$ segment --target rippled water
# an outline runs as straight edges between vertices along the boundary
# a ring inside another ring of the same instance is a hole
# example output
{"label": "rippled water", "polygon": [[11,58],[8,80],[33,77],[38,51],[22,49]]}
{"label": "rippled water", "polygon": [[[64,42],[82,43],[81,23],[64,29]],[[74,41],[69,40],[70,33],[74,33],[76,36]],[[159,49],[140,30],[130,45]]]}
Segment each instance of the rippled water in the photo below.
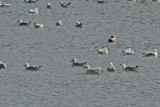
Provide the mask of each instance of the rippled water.
{"label": "rippled water", "polygon": [[[59,4],[59,0],[51,1],[39,0],[39,2],[31,4],[26,3],[20,0],[6,0],[1,3],[7,2],[12,4],[12,6],[8,8],[0,8],[0,60],[8,65],[6,70],[0,70],[0,107],[27,107],[31,106],[46,107],[159,107],[160,103],[160,98],[159,94],[160,88],[160,81],[159,77],[160,73],[159,67],[160,59],[152,57],[142,57],[142,52],[154,49],[155,48],[159,50],[160,44],[160,35],[160,3],[148,1],[140,2],[140,0],[136,2],[129,2],[126,0],[108,0],[103,4],[97,4],[97,0],[70,0],[72,3],[69,8],[62,8]],[[85,75],[85,69],[75,67],[71,67],[71,63],[69,62],[73,57],[81,61],[87,61],[87,63],[93,67],[102,67],[103,71],[100,75]],[[44,29],[35,29],[33,24],[27,27],[19,27],[17,21],[19,19],[26,21],[32,21],[32,23],[44,23]],[[119,63],[125,63],[129,65],[139,65],[138,72],[123,72]],[[36,72],[25,71],[23,65],[26,63],[42,65],[42,68]],[[125,56],[121,53],[125,48],[130,47],[137,52],[130,56]],[[98,55],[96,50],[107,46],[109,49],[109,55]],[[115,72],[108,72],[107,68],[111,60],[118,70]],[[108,44],[107,40],[113,33],[117,38],[116,44]],[[29,14],[28,9],[39,7],[39,14]],[[85,26],[81,29],[74,26],[77,21],[81,21]],[[47,9],[45,5],[50,1],[53,5],[53,9]],[[56,20],[62,20],[64,26],[56,26]]]}

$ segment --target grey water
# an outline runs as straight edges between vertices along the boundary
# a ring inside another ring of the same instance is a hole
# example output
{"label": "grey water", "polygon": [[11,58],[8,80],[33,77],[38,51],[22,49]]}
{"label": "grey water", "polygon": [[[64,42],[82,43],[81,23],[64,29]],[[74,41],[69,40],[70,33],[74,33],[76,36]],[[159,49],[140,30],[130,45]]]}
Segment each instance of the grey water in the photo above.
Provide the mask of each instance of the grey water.
{"label": "grey water", "polygon": [[[27,3],[21,0],[2,0],[2,3],[11,3],[11,7],[5,8],[0,7],[0,61],[6,63],[7,67],[5,70],[0,70],[0,107],[160,107],[160,65],[160,57],[143,57],[142,53],[146,51],[152,51],[154,48],[160,51],[160,3],[147,0],[134,2],[125,0],[108,0],[103,4],[97,4],[97,0],[70,0],[65,2],[71,2],[70,8],[64,8],[59,5],[60,0],[40,0],[36,3]],[[98,75],[89,75],[85,73],[86,70],[80,67],[72,67],[70,60],[75,57],[78,61],[85,61],[92,67],[102,67],[102,72]],[[119,64],[124,63],[128,65],[139,65],[138,72],[124,72]],[[38,71],[25,71],[23,66],[25,63],[29,63],[33,65],[40,65],[43,67]],[[121,51],[129,47],[137,52],[134,55],[124,56]],[[98,55],[96,49],[107,47],[109,52],[107,55]],[[26,22],[32,21],[32,24],[28,26],[19,26],[17,22],[18,18]],[[111,60],[117,69],[115,72],[108,72],[107,69]],[[113,33],[116,37],[118,41],[114,44],[106,42]],[[32,14],[28,13],[28,10],[36,7],[40,10],[38,14]],[[45,28],[35,29],[33,23],[43,23]],[[74,24],[78,21],[84,23],[84,28],[76,28]],[[47,9],[46,6],[49,1],[53,5],[53,9]],[[62,20],[63,24],[62,26],[56,26],[56,20]]]}

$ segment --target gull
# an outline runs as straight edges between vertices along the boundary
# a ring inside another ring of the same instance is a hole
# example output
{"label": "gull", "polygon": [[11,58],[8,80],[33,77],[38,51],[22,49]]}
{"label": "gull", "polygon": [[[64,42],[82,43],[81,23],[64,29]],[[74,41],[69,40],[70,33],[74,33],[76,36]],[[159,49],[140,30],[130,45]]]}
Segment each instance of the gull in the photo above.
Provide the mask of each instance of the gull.
{"label": "gull", "polygon": [[40,24],[34,23],[35,28],[43,28],[43,24]]}
{"label": "gull", "polygon": [[126,66],[126,64],[119,64],[122,66],[122,70],[127,71],[136,71],[136,69],[140,66]]}
{"label": "gull", "polygon": [[51,3],[47,3],[47,7],[48,9],[52,9],[52,7]]}
{"label": "gull", "polygon": [[116,71],[116,68],[114,67],[112,62],[110,62],[110,66],[108,67],[108,71],[111,71],[112,72]]}
{"label": "gull", "polygon": [[38,70],[43,66],[30,66],[29,63],[27,63],[23,66],[25,66],[25,70],[34,71]]}
{"label": "gull", "polygon": [[59,4],[63,7],[68,8],[71,3],[72,2],[66,3],[65,4],[62,0]]}
{"label": "gull", "polygon": [[0,69],[5,69],[6,68],[6,64],[2,62],[0,62]]}
{"label": "gull", "polygon": [[102,71],[101,67],[93,68],[92,68],[88,65],[84,65],[86,66],[82,67],[86,69],[86,73],[91,74],[98,74]]}
{"label": "gull", "polygon": [[32,22],[24,22],[20,19],[16,22],[19,22],[19,25],[22,26],[27,26]]}
{"label": "gull", "polygon": [[31,13],[38,13],[38,8],[33,8],[35,9],[29,9],[28,12]]}
{"label": "gull", "polygon": [[141,54],[145,54],[143,55],[147,57],[152,56],[156,56],[157,57],[158,56],[157,49],[153,49],[153,51],[149,51]]}
{"label": "gull", "polygon": [[122,51],[124,54],[125,55],[131,55],[135,53],[136,52],[130,49],[132,48],[127,48],[129,49],[124,49],[126,50]]}
{"label": "gull", "polygon": [[0,0],[0,7],[10,7],[11,5],[12,4],[8,4],[6,3],[2,4]]}
{"label": "gull", "polygon": [[56,26],[62,26],[62,22],[63,21],[59,20],[56,22]]}
{"label": "gull", "polygon": [[97,52],[100,54],[107,54],[108,52],[108,48],[106,47],[102,49],[97,49]]}
{"label": "gull", "polygon": [[34,3],[39,1],[37,0],[26,0],[26,2],[30,3]]}
{"label": "gull", "polygon": [[78,21],[77,23],[76,21],[76,27],[83,28],[84,27],[84,23],[83,25],[82,23]]}
{"label": "gull", "polygon": [[115,35],[112,35],[108,40],[108,42],[116,42],[116,38]]}
{"label": "gull", "polygon": [[82,67],[88,62],[77,62],[77,59],[73,59],[69,62],[72,62],[72,67],[77,66]]}

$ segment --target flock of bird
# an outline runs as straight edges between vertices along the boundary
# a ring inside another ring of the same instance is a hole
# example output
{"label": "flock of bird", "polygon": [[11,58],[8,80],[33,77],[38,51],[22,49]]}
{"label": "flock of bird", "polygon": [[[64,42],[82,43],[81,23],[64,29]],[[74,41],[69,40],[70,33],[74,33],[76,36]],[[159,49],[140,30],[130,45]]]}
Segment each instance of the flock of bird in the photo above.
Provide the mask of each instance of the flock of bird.
{"label": "flock of bird", "polygon": [[[72,59],[71,62],[72,62],[72,66],[80,66],[86,69],[86,72],[90,74],[98,74],[102,71],[102,67],[92,68],[88,65],[87,66],[87,62],[79,62],[75,59]],[[122,66],[122,70],[127,71],[137,71],[135,70],[139,67],[137,66],[126,66],[126,64],[119,64]],[[42,67],[40,66],[30,66],[29,63],[27,63],[23,66],[25,66],[25,70],[33,71],[38,70]],[[143,55],[147,57],[152,56],[156,56],[157,58],[158,54],[156,49],[153,49],[153,51],[142,53]],[[135,51],[130,48],[123,50],[124,55],[131,55],[135,53]],[[105,47],[101,49],[97,49],[98,54],[108,54],[108,49],[109,48]],[[20,18],[17,22],[19,23],[19,26],[28,26],[33,22],[23,22]],[[110,62],[110,66],[107,69],[107,70],[112,72],[116,71],[116,66],[115,68],[112,62]],[[71,3],[72,2],[65,3],[61,1],[59,4],[61,4],[59,5],[65,8],[68,8]],[[112,35],[108,40],[109,44],[110,43],[116,42],[116,38],[115,35]],[[35,9],[29,9],[28,11],[29,13],[33,13],[38,14],[38,8],[33,8]],[[36,29],[37,28],[42,28],[44,27],[43,24],[33,23]],[[10,4],[4,3],[2,4],[0,0],[0,7],[9,7],[12,5]],[[76,27],[83,28],[84,26],[84,24],[78,21],[76,24]],[[6,64],[2,62],[0,62],[0,69],[6,69]],[[35,3],[39,1],[37,0],[25,0],[25,2],[30,3]],[[56,26],[61,26],[63,25],[61,20],[59,20],[56,22]],[[49,9],[51,9],[54,7],[50,4],[52,3],[47,3],[47,6],[45,6]],[[101,4],[105,3],[105,0],[99,0],[96,2]],[[158,0],[152,0],[153,2]],[[129,0],[127,1],[131,1],[133,0]]]}
{"label": "flock of bird", "polygon": [[[72,67],[78,66],[76,67],[82,67],[86,69],[86,73],[91,74],[100,74],[98,73],[102,72],[102,68],[100,67],[92,68],[86,63],[88,62],[78,62],[77,59],[73,59],[69,62],[72,62]],[[125,71],[136,71],[137,73],[137,68],[140,66],[128,66],[125,64],[119,64],[122,66],[122,70]],[[142,53],[144,56],[145,57],[155,56],[156,57],[158,56],[158,52],[157,49],[153,49],[153,51],[150,51]],[[135,51],[130,48],[125,49],[124,51],[122,51],[124,55],[131,55],[135,53]],[[98,54],[108,54],[108,49],[109,48],[105,47],[101,49],[97,49]],[[106,69],[111,72],[112,72],[116,71],[116,67],[114,66],[112,62],[110,62],[110,66]],[[116,42],[116,38],[113,34],[113,36],[111,36],[108,40],[109,44],[110,43]]]}

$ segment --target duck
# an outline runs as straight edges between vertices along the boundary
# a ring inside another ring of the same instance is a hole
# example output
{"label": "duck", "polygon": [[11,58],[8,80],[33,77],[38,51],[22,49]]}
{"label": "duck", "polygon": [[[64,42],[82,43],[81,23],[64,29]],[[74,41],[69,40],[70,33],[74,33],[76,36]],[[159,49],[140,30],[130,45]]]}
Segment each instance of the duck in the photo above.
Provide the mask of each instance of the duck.
{"label": "duck", "polygon": [[25,66],[25,70],[34,71],[40,70],[39,69],[43,66],[30,66],[29,63],[27,63],[23,66]]}
{"label": "duck", "polygon": [[43,24],[40,24],[34,23],[35,28],[43,28]]}
{"label": "duck", "polygon": [[97,52],[100,54],[107,54],[108,53],[108,49],[109,48],[105,47],[101,49],[97,49]]}
{"label": "duck", "polygon": [[56,26],[62,26],[63,25],[61,20],[59,20],[56,22]]}
{"label": "duck", "polygon": [[63,7],[66,8],[68,8],[71,3],[72,2],[66,3],[65,4],[62,0],[59,4]]}
{"label": "duck", "polygon": [[6,3],[2,4],[0,0],[0,7],[10,7],[11,5],[12,4],[8,4]]}
{"label": "duck", "polygon": [[22,26],[27,26],[32,23],[30,22],[24,22],[20,19],[16,22],[19,22],[19,25]]}
{"label": "duck", "polygon": [[157,58],[158,54],[158,53],[157,49],[153,49],[153,51],[150,51],[142,53],[143,55],[147,57],[152,56],[156,56]]}
{"label": "duck", "polygon": [[116,38],[115,35],[112,35],[108,40],[108,42],[116,42]]}
{"label": "duck", "polygon": [[93,68],[92,68],[88,65],[86,65],[82,68],[86,69],[86,73],[89,74],[99,74],[102,70],[102,68],[101,67]]}
{"label": "duck", "polygon": [[37,0],[26,0],[26,2],[31,3],[35,3],[39,1]]}
{"label": "duck", "polygon": [[72,67],[76,66],[81,67],[82,67],[88,62],[77,62],[77,59],[73,59],[69,62],[72,62]]}
{"label": "duck", "polygon": [[133,50],[130,49],[132,48],[127,48],[129,49],[124,49],[126,50],[122,51],[124,55],[131,55],[135,53],[135,51]]}
{"label": "duck", "polygon": [[98,0],[97,3],[101,4],[105,3],[105,0]]}
{"label": "duck", "polygon": [[38,8],[33,8],[35,9],[29,9],[28,12],[31,13],[38,13]]}
{"label": "duck", "polygon": [[127,71],[136,71],[136,69],[140,66],[126,66],[126,64],[119,64],[122,66],[122,70]]}
{"label": "duck", "polygon": [[48,9],[52,9],[53,8],[51,4],[52,3],[47,3],[47,7]]}
{"label": "duck", "polygon": [[2,62],[0,62],[0,69],[6,69],[6,64]]}
{"label": "duck", "polygon": [[83,28],[84,26],[84,24],[78,21],[77,23],[76,21],[76,27]]}
{"label": "duck", "polygon": [[116,68],[114,67],[112,62],[110,62],[110,65],[107,70],[111,72],[117,71],[116,70]]}

